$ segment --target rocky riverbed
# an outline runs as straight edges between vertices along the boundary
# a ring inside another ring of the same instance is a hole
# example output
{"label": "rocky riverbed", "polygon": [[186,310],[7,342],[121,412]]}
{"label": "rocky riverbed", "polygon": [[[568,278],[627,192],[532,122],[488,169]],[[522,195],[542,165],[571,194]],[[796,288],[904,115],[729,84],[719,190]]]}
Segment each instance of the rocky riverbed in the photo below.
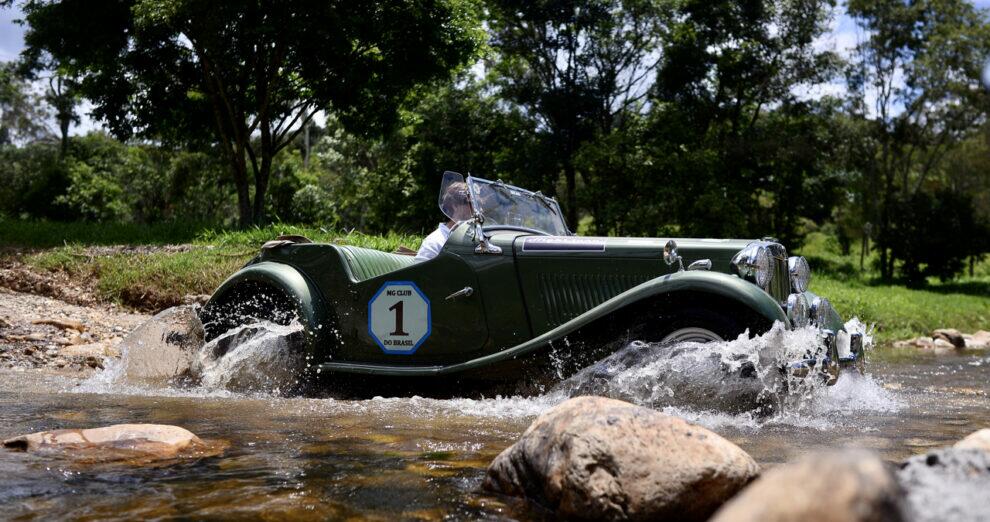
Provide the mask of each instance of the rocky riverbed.
{"label": "rocky riverbed", "polygon": [[12,291],[0,287],[0,368],[22,370],[39,368],[53,371],[90,373],[95,369],[102,368],[106,357],[119,357],[118,345],[129,332],[151,317],[146,315],[125,311],[113,306],[103,305],[79,306],[48,297]]}

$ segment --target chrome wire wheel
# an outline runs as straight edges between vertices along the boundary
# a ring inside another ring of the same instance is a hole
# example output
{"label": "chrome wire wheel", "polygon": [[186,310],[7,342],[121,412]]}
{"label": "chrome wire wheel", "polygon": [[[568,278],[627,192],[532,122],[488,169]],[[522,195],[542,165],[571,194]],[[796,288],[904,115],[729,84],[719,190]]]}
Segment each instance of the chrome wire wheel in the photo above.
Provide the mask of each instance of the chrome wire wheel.
{"label": "chrome wire wheel", "polygon": [[698,327],[685,327],[674,331],[663,338],[662,343],[669,343],[692,342],[698,343],[719,342],[724,340],[721,336],[710,330]]}

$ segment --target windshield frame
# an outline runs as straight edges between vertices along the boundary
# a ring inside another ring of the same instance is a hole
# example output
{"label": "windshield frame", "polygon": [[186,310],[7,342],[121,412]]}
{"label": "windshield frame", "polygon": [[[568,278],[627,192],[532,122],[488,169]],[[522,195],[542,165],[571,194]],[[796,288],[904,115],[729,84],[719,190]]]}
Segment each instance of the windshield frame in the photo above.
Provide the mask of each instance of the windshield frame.
{"label": "windshield frame", "polygon": [[[514,198],[520,195],[531,198],[546,208],[554,215],[561,226],[564,235],[569,236],[573,234],[568,227],[560,206],[556,199],[545,195],[538,191],[534,192],[504,182],[500,180],[493,181],[469,175],[466,181],[469,187],[468,191],[472,206],[476,214],[485,217],[474,188],[477,184],[485,184],[503,193],[506,197]],[[554,232],[531,227],[497,224],[492,224],[492,226],[507,226],[552,235],[558,235]]]}

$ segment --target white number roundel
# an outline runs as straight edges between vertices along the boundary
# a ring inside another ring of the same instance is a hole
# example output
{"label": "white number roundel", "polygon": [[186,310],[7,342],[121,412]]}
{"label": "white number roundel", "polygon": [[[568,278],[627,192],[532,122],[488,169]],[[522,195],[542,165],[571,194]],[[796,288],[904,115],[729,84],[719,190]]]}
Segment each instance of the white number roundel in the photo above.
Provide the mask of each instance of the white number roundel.
{"label": "white number roundel", "polygon": [[368,329],[371,336],[385,353],[409,355],[414,353],[431,334],[431,318],[430,301],[414,282],[406,281],[391,281],[384,283],[368,303]]}

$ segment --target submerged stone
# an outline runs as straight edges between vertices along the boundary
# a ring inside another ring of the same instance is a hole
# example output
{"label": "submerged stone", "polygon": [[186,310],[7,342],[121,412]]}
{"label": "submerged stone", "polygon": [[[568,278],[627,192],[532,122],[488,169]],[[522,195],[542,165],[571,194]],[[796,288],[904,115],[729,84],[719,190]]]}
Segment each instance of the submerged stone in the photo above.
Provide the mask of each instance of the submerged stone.
{"label": "submerged stone", "polygon": [[758,465],[747,453],[713,432],[650,409],[611,399],[596,397],[580,397],[569,400],[541,415],[514,445],[502,452],[489,466],[483,486],[488,490],[512,496],[525,496],[554,510],[562,517],[580,519],[635,520],[704,520],[724,502],[758,475]]}
{"label": "submerged stone", "polygon": [[906,520],[900,487],[885,463],[874,453],[863,451],[845,451],[813,454],[770,470],[721,508],[711,522],[777,522],[811,520],[842,522],[898,522]]}
{"label": "submerged stone", "polygon": [[2,442],[6,449],[64,455],[76,459],[92,461],[120,461],[147,462],[175,458],[184,453],[191,453],[200,456],[222,452],[222,445],[205,443],[190,431],[178,426],[150,424],[121,424],[91,429],[67,429],[39,432],[6,439]]}

